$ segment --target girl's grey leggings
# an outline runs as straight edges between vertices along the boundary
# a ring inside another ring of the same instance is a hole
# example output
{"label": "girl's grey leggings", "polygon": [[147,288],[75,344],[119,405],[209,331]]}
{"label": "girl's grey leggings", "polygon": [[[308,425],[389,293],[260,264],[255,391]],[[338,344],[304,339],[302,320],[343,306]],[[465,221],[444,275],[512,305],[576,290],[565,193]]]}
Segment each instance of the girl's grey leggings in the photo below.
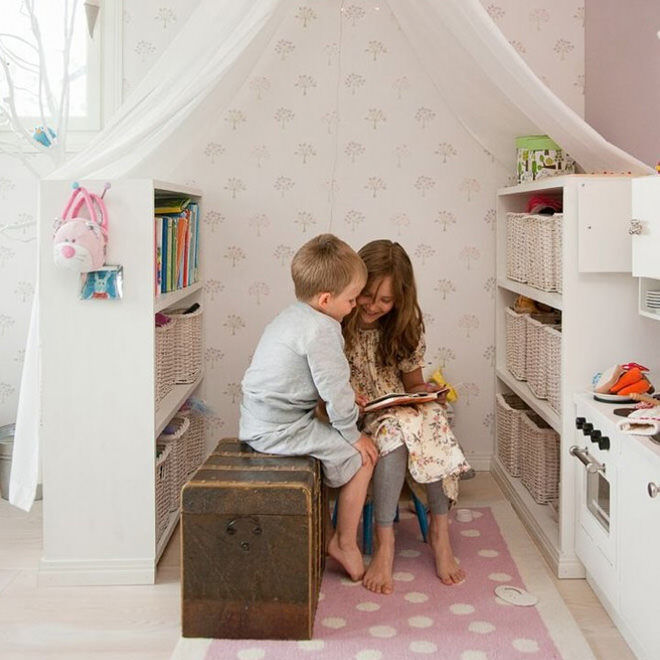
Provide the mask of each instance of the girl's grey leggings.
{"label": "girl's grey leggings", "polygon": [[[402,445],[384,456],[380,456],[375,468],[373,478],[373,495],[376,524],[380,526],[391,526],[395,518],[398,502],[405,478],[408,454],[406,446]],[[429,502],[429,507],[432,514],[447,514],[449,501],[443,490],[442,480],[425,484]]]}

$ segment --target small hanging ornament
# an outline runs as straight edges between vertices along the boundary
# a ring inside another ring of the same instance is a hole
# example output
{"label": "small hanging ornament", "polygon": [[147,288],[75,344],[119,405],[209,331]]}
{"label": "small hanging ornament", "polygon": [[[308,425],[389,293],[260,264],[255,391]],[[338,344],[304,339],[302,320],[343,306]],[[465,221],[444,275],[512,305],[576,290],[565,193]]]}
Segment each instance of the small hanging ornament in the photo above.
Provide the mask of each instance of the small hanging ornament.
{"label": "small hanging ornament", "polygon": [[87,25],[90,38],[93,38],[94,34],[94,30],[100,9],[100,0],[87,0],[84,2],[85,14],[86,12]]}
{"label": "small hanging ornament", "polygon": [[50,127],[38,126],[34,129],[33,135],[33,139],[43,145],[43,146],[50,147],[53,143],[56,137],[56,134]]}

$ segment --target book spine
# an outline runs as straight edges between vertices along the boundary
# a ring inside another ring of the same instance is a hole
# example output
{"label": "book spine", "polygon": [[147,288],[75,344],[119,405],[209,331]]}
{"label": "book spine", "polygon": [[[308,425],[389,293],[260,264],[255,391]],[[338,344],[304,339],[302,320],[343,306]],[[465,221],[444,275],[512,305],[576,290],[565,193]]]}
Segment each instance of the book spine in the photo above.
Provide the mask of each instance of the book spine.
{"label": "book spine", "polygon": [[154,272],[155,296],[157,297],[160,295],[161,291],[162,255],[162,220],[160,216],[156,216],[154,224],[155,258],[155,274]]}
{"label": "book spine", "polygon": [[167,245],[167,234],[168,218],[159,216],[161,223],[161,242],[162,254],[161,263],[160,284],[161,292],[163,293],[167,291],[166,283],[167,263],[168,258]]}
{"label": "book spine", "polygon": [[199,281],[199,246],[200,226],[200,222],[199,205],[196,203],[194,207],[195,223],[195,247],[194,252],[195,256],[194,261],[194,280],[195,282]]}
{"label": "book spine", "polygon": [[173,249],[174,241],[173,237],[174,233],[174,218],[168,216],[168,253],[167,276],[167,290],[168,292],[172,291],[173,258]]}
{"label": "book spine", "polygon": [[185,214],[185,229],[184,238],[183,259],[182,284],[184,288],[188,286],[189,282],[189,261],[190,239],[190,217],[191,215],[189,209],[186,209]]}

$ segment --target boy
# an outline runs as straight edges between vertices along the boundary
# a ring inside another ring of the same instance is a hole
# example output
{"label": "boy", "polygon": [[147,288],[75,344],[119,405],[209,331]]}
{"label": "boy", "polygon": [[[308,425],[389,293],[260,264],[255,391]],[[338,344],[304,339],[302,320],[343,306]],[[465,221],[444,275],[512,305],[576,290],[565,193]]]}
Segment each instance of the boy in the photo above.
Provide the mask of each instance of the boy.
{"label": "boy", "polygon": [[[345,243],[331,234],[321,234],[302,246],[294,256],[291,267],[297,301],[279,314],[265,329],[242,382],[243,397],[240,410],[239,437],[257,451],[285,455],[312,455],[321,461],[328,486],[340,488],[337,525],[328,545],[328,553],[341,564],[353,581],[361,580],[364,572],[364,564],[357,543],[357,530],[369,483],[378,453],[371,439],[358,431],[356,424],[359,412],[349,380],[350,370],[344,351],[340,321],[355,307],[357,296],[366,283],[366,269],[360,257]],[[322,407],[325,402],[329,424],[321,421],[317,406]]]}

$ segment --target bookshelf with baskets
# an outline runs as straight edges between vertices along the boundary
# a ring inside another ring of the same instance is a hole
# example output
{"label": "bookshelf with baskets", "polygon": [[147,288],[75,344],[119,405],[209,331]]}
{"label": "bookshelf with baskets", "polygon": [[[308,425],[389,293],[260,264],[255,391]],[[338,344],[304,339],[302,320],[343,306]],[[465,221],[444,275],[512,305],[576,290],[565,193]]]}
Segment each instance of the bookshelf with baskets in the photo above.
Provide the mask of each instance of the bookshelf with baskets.
{"label": "bookshelf with baskets", "polygon": [[[201,191],[192,187],[150,179],[114,179],[105,198],[109,215],[108,264],[123,265],[123,297],[118,300],[79,300],[80,275],[54,266],[50,241],[42,240],[39,249],[40,321],[42,344],[42,457],[44,492],[43,551],[38,580],[43,584],[153,584],[158,561],[179,519],[178,494],[183,481],[203,458],[203,428],[197,414],[180,408],[202,383],[201,309],[183,316],[182,312],[201,300],[202,284],[191,277],[187,287],[155,295],[155,198],[165,195],[182,195],[201,203]],[[71,181],[42,181],[39,212],[44,224],[58,215],[71,187]],[[173,317],[165,343],[154,321],[157,313]],[[93,192],[103,190],[105,180],[79,182]],[[44,225],[42,235],[49,236],[49,226]]]}
{"label": "bookshelf with baskets", "polygon": [[[583,577],[585,572],[574,551],[575,494],[572,462],[568,453],[574,431],[574,394],[589,388],[593,374],[618,361],[651,360],[652,334],[638,321],[636,284],[631,276],[631,241],[628,232],[631,198],[631,178],[618,176],[564,175],[500,189],[497,196],[496,380],[496,445],[492,461],[492,472],[558,577]],[[562,212],[554,215],[535,215],[527,213],[529,198],[540,193],[562,200]],[[519,294],[547,306],[541,314],[518,313],[511,308]]]}

